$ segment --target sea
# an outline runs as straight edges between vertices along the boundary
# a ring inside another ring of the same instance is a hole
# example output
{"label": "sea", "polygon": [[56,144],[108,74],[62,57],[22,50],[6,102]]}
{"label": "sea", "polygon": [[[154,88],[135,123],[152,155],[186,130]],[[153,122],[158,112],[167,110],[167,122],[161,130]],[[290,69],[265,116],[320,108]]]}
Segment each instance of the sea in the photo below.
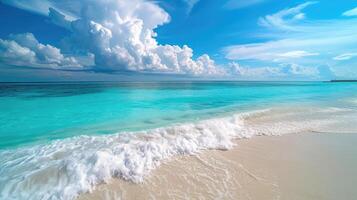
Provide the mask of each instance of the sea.
{"label": "sea", "polygon": [[230,150],[235,144],[235,140],[261,136],[278,136],[283,134],[314,133],[345,133],[354,132],[357,128],[357,83],[351,82],[269,82],[205,81],[151,82],[62,82],[40,83],[0,83],[0,199],[75,199],[80,194],[91,191],[99,184],[104,184],[114,178],[118,178],[138,184],[144,181],[146,176],[163,163],[179,155],[193,155],[209,149]]}

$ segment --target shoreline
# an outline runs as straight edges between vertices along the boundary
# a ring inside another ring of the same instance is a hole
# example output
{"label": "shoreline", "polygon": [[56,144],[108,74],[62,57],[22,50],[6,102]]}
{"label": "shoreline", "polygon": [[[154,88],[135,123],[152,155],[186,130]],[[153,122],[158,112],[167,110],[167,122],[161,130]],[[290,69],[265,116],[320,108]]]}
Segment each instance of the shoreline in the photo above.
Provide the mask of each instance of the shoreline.
{"label": "shoreline", "polygon": [[[296,158],[301,149],[294,149],[294,136],[309,135],[326,135],[315,133],[320,132],[357,133],[355,113],[353,109],[336,107],[306,107],[292,108],[280,107],[235,114],[229,117],[209,119],[191,123],[159,128],[135,133],[127,133],[97,136],[81,136],[74,138],[62,140],[58,140],[47,145],[1,152],[3,156],[8,159],[4,161],[6,168],[0,172],[10,178],[1,191],[0,196],[36,199],[47,196],[60,199],[102,199],[185,199],[189,198],[198,199],[271,199],[280,198],[280,189],[275,169],[281,165],[286,167],[281,156],[281,151],[292,152],[284,157]],[[308,137],[301,146],[315,141],[317,150],[321,144]],[[266,162],[261,162],[266,158],[273,158],[277,163]],[[11,161],[14,159],[20,161],[21,165]],[[357,141],[357,137],[345,142]],[[267,174],[260,174],[260,170],[264,170]],[[355,160],[357,156],[346,160]],[[292,175],[282,175],[282,177],[289,177]],[[325,166],[318,163],[317,167]],[[291,183],[287,180],[284,185]],[[249,151],[244,150],[250,146]]]}
{"label": "shoreline", "polygon": [[354,141],[357,141],[357,134],[339,133],[310,133],[291,134],[279,136],[261,136],[248,139],[235,140],[236,146],[228,151],[208,150],[193,156],[177,156],[164,163],[156,169],[140,184],[136,184],[118,179],[112,179],[109,183],[99,185],[90,193],[81,194],[77,199],[83,200],[121,198],[126,199],[184,199],[188,197],[198,199],[213,199],[217,198],[232,199],[351,199],[357,195],[354,186],[357,182],[357,172],[353,169],[357,169],[357,149],[354,145]]}

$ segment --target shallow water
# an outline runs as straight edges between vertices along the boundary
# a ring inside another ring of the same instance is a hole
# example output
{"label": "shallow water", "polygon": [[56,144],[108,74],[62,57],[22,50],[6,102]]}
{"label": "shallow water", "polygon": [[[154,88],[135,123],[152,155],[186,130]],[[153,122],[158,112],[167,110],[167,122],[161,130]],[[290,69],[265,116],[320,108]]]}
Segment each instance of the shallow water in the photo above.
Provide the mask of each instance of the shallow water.
{"label": "shallow water", "polygon": [[357,98],[357,84],[353,83],[296,82],[193,82],[178,83],[172,82],[110,83],[106,82],[92,83],[20,83],[16,84],[4,83],[0,84],[0,148],[11,148],[33,143],[46,143],[51,140],[81,135],[94,135],[111,134],[123,131],[135,131],[166,126],[180,122],[190,122],[220,116],[225,116],[238,112],[264,108],[277,104],[288,103],[300,103],[337,104],[340,99],[349,100],[350,106],[354,106]]}
{"label": "shallow water", "polygon": [[278,135],[303,132],[329,132],[335,127],[345,127],[345,132],[356,122],[357,100],[357,83],[293,82],[189,82],[182,83],[163,82],[149,83],[79,83],[45,84],[1,84],[0,101],[0,173],[0,199],[73,199],[81,193],[90,191],[98,184],[108,181],[115,176],[129,181],[140,182],[163,161],[178,155],[194,154],[206,149],[231,149],[234,145],[233,139],[247,138],[259,135]]}

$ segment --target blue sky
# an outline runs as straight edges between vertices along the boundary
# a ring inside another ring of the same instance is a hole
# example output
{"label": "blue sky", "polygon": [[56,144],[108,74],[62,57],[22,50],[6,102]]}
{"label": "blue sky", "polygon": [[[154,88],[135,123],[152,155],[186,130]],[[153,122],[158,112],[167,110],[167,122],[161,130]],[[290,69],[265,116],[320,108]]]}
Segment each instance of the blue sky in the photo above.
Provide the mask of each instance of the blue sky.
{"label": "blue sky", "polygon": [[357,2],[350,0],[338,1],[334,0],[304,1],[253,0],[249,1],[237,0],[173,0],[157,1],[135,0],[130,1],[100,0],[57,1],[53,0],[0,0],[0,81],[103,80],[134,80],[143,78],[152,79],[200,78],[209,79],[258,80],[323,80],[335,78],[357,78]]}

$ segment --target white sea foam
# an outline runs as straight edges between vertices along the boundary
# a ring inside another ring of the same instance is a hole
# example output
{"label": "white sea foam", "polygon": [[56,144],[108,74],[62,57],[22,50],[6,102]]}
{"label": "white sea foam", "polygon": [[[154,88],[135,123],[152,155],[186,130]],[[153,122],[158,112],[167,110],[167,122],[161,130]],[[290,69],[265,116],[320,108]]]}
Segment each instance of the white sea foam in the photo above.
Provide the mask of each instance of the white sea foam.
{"label": "white sea foam", "polygon": [[355,105],[357,104],[357,98],[349,98],[351,99],[347,99],[347,103],[348,102]]}
{"label": "white sea foam", "polygon": [[[81,193],[90,191],[98,184],[110,181],[113,176],[138,183],[164,160],[179,154],[194,154],[205,149],[230,149],[234,144],[234,139],[247,138],[257,135],[277,135],[298,132],[315,128],[323,122],[319,120],[293,120],[283,117],[276,117],[284,113],[277,114],[268,109],[261,111],[235,115],[230,117],[204,120],[199,122],[182,124],[133,133],[122,133],[106,136],[81,136],[52,142],[51,144],[5,151],[0,151],[0,199],[73,199]],[[253,123],[248,121],[253,119],[257,121]]]}

